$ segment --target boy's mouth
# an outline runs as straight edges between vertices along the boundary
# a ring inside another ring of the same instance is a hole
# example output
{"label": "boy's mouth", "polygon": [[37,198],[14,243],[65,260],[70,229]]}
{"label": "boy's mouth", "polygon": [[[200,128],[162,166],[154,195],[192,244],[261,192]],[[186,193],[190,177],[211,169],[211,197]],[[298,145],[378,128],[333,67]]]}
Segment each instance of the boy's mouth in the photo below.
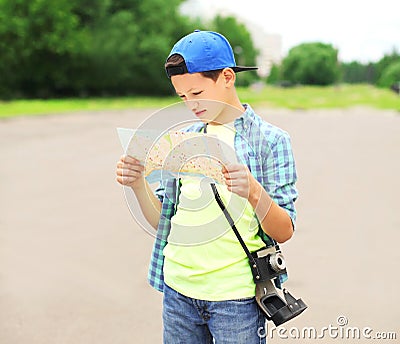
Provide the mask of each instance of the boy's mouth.
{"label": "boy's mouth", "polygon": [[194,112],[197,117],[201,117],[206,111],[207,110],[199,110],[201,111],[196,111]]}

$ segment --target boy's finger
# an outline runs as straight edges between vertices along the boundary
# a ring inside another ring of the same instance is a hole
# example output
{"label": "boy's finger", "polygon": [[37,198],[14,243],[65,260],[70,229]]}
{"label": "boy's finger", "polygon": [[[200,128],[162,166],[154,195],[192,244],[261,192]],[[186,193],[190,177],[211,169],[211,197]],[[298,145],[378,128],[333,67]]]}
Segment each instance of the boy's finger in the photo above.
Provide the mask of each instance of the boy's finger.
{"label": "boy's finger", "polygon": [[121,161],[123,165],[124,166],[128,166],[130,168],[137,168],[144,169],[144,164],[139,160],[135,158],[131,157],[128,158],[124,159],[125,160]]}
{"label": "boy's finger", "polygon": [[136,163],[136,164],[119,161],[118,163],[117,161],[117,169],[128,169],[133,170],[144,171],[145,167],[141,164],[140,163]]}
{"label": "boy's finger", "polygon": [[229,165],[224,165],[223,169],[224,168],[226,172],[232,172],[240,170],[242,167],[242,165],[238,164],[227,164]]}
{"label": "boy's finger", "polygon": [[121,161],[129,164],[140,164],[140,161],[137,159],[129,155],[122,155],[121,157]]}
{"label": "boy's finger", "polygon": [[119,176],[117,176],[116,180],[121,184],[124,185],[128,185],[128,184],[133,182],[137,179],[133,177]]}
{"label": "boy's finger", "polygon": [[143,172],[143,170],[126,169],[120,168],[118,170],[117,168],[116,174],[122,176],[138,176],[142,174]]}

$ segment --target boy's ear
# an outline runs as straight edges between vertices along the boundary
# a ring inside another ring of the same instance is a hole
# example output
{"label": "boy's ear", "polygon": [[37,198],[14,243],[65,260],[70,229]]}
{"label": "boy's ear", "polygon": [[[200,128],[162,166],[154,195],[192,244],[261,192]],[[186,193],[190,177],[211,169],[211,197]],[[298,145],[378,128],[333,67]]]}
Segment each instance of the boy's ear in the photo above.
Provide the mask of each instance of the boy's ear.
{"label": "boy's ear", "polygon": [[230,87],[234,86],[236,78],[236,75],[234,71],[230,68],[224,68],[222,72],[222,76],[224,79],[224,80],[226,87],[230,88]]}

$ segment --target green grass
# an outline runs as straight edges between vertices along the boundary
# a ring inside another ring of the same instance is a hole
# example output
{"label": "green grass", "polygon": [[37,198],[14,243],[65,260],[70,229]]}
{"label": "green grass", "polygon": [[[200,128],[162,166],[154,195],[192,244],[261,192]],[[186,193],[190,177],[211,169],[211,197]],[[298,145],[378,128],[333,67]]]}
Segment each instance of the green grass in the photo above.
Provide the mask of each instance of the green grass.
{"label": "green grass", "polygon": [[[380,109],[391,109],[400,111],[400,96],[387,89],[379,89],[369,85],[342,85],[326,87],[314,87],[308,86],[288,88],[280,88],[268,86],[261,88],[238,88],[238,93],[241,100],[255,106],[262,106],[279,108],[300,109],[345,108],[357,106],[365,106]],[[32,100],[18,100],[6,102],[0,101],[0,118],[24,115],[55,114],[69,112],[95,110],[125,109],[134,108],[163,107],[180,101],[178,97],[166,97],[162,98],[146,97],[127,97],[123,98],[106,98],[72,99]]]}
{"label": "green grass", "polygon": [[271,107],[277,107],[293,109],[319,109],[346,108],[358,106],[363,106],[381,109],[391,109],[400,111],[400,96],[388,89],[382,89],[374,87],[370,85],[340,85],[326,87],[304,86],[300,87],[286,88],[266,87],[262,90],[240,89],[239,92],[241,99],[246,99],[250,104],[263,105]]}
{"label": "green grass", "polygon": [[124,98],[113,98],[63,99],[37,100],[26,100],[0,101],[0,118],[11,117],[23,115],[53,114],[80,111],[104,110],[136,108],[144,108],[166,106],[178,101],[179,99],[172,97],[159,98],[149,97],[128,97]]}

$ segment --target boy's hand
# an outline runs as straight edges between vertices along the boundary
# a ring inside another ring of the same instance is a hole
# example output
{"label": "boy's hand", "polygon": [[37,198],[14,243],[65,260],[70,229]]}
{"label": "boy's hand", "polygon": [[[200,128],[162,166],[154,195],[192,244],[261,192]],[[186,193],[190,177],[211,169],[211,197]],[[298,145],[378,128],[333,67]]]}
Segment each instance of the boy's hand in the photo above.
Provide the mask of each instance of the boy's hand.
{"label": "boy's hand", "polygon": [[122,185],[131,187],[134,189],[144,185],[144,178],[143,174],[144,170],[144,166],[140,162],[140,161],[132,157],[127,155],[123,155],[117,163],[117,167],[116,172],[117,176],[116,180]]}
{"label": "boy's hand", "polygon": [[253,176],[246,165],[240,164],[230,164],[223,166],[222,170],[228,190],[239,195],[240,196],[249,199],[251,195],[258,191],[259,194],[259,184]]}

